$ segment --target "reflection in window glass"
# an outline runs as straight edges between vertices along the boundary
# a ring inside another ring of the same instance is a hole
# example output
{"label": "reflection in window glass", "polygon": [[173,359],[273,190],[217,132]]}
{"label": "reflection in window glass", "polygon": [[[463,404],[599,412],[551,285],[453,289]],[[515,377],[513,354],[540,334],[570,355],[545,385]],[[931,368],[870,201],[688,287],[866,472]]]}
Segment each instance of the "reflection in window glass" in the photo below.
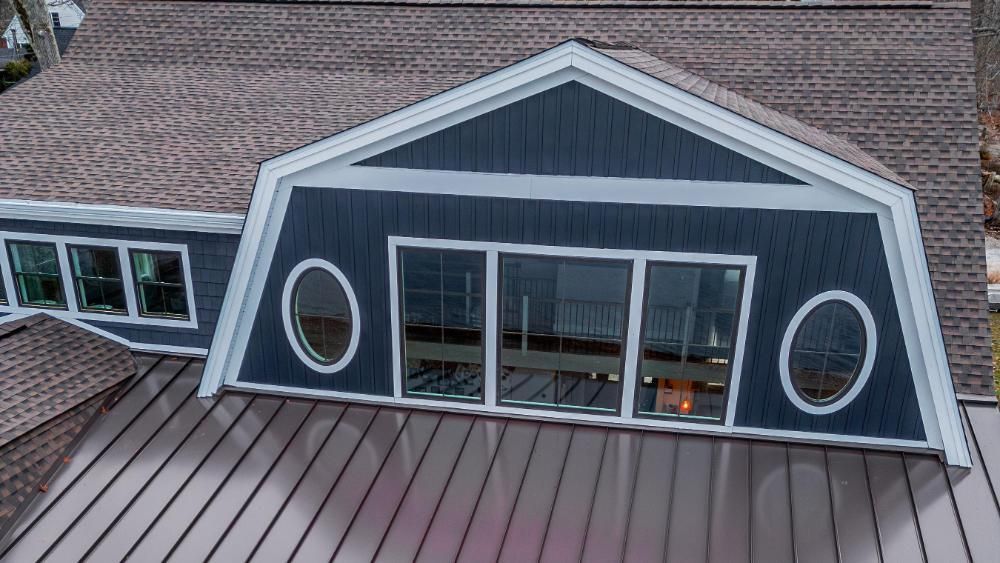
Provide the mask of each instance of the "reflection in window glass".
{"label": "reflection in window glass", "polygon": [[482,293],[484,265],[484,254],[470,252],[404,249],[400,251],[401,264],[403,335],[406,393],[411,394],[458,398],[478,398],[482,397],[483,339]]}
{"label": "reflection in window glass", "polygon": [[18,297],[21,305],[56,308],[66,308],[66,303],[58,263],[56,246],[54,244],[13,242],[8,245]]}
{"label": "reflection in window glass", "polygon": [[352,319],[349,301],[344,289],[338,280],[330,273],[323,269],[315,268],[305,272],[298,281],[293,296],[294,323],[298,339],[304,350],[316,361],[323,364],[333,364],[340,360],[348,349],[352,332]]}
{"label": "reflection in window glass", "polygon": [[617,411],[620,376],[624,351],[623,339],[630,264],[620,262],[542,257],[502,256],[502,334],[500,400],[505,403]]}
{"label": "reflection in window glass", "polygon": [[147,251],[132,251],[132,259],[139,304],[140,314],[149,316],[188,318],[188,308],[181,254],[177,252]]}
{"label": "reflection in window glass", "polygon": [[649,266],[640,371],[638,381],[637,411],[643,414],[666,415],[720,419],[724,409],[723,400],[729,373],[730,354],[733,344],[741,282],[741,270],[732,268],[653,264]]}
{"label": "reflection in window glass", "polygon": [[112,248],[88,247],[74,247],[69,247],[71,267],[81,310],[104,312],[127,312],[126,300],[120,270],[118,249]]}
{"label": "reflection in window glass", "polygon": [[798,329],[792,342],[789,369],[793,384],[801,396],[809,402],[822,403],[834,400],[848,388],[860,371],[865,350],[864,342],[865,332],[860,317],[854,308],[842,301],[828,301],[818,306],[808,314]]}

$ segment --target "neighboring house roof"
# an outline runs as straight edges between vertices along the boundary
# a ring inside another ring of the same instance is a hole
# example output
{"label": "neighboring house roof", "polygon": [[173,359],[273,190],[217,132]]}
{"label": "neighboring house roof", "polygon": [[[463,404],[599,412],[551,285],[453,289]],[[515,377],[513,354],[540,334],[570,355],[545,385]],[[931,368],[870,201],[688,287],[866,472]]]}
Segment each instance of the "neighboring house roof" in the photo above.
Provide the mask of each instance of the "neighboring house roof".
{"label": "neighboring house roof", "polygon": [[44,314],[32,316],[0,324],[0,519],[10,516],[21,502],[29,497],[42,478],[118,385],[135,373],[135,362],[127,348],[92,332]]}
{"label": "neighboring house roof", "polygon": [[[733,1],[681,2],[478,1],[310,2],[177,2],[100,0],[92,5],[68,57],[56,68],[7,93],[0,115],[6,133],[0,141],[0,168],[10,171],[0,183],[0,198],[49,200],[244,213],[261,161],[344,130],[509,65],[575,36],[631,44],[656,57],[766,106],[737,105],[777,128],[787,115],[855,145],[873,161],[836,142],[830,147],[882,175],[896,175],[916,189],[928,260],[954,380],[959,392],[992,394],[991,361],[986,313],[973,55],[968,4],[942,1],[813,3]],[[811,128],[795,131],[821,145]],[[23,111],[44,103],[45,113]],[[27,158],[34,159],[32,167],[14,166]],[[732,101],[704,91],[724,105]]]}
{"label": "neighboring house roof", "polygon": [[147,559],[212,560],[301,560],[399,561],[506,560],[750,561],[991,560],[1000,550],[1000,517],[996,494],[1000,472],[1000,413],[993,402],[963,402],[962,410],[975,459],[972,469],[946,469],[938,458],[928,455],[598,427],[226,392],[212,401],[193,396],[201,369],[201,360],[163,359],[141,378],[88,435],[16,525],[2,555],[10,560],[69,559],[121,560],[131,553]]}

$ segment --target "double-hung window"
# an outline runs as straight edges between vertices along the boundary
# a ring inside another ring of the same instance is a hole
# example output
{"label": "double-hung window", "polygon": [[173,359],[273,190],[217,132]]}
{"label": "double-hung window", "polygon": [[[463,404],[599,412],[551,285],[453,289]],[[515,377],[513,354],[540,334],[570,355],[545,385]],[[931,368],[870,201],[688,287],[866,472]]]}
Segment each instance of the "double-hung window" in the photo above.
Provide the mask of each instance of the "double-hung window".
{"label": "double-hung window", "polygon": [[53,243],[21,242],[9,241],[7,245],[18,300],[21,306],[66,309],[66,302],[59,264],[57,246]]}
{"label": "double-hung window", "polygon": [[188,302],[181,254],[177,252],[142,250],[132,250],[130,252],[139,308],[139,314],[143,316],[178,318],[188,318]]}
{"label": "double-hung window", "polygon": [[518,244],[441,241],[393,237],[395,298],[399,356],[397,397],[414,400],[429,398],[476,404],[501,413],[535,409],[571,413],[573,417],[610,416],[656,425],[668,420],[717,423],[727,420],[734,369],[739,369],[739,326],[745,325],[748,289],[744,287],[756,260],[751,256],[696,255],[667,252],[540,247]]}
{"label": "double-hung window", "polygon": [[68,246],[70,262],[78,302],[79,310],[115,313],[127,313],[127,305],[124,286],[121,274],[119,254],[117,248],[88,246],[75,246]]}

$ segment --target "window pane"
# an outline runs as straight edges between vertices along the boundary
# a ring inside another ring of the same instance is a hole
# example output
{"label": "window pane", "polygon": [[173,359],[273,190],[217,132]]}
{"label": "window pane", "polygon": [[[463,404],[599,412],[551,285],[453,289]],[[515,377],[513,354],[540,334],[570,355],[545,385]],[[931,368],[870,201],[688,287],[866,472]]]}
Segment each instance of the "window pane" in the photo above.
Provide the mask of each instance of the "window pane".
{"label": "window pane", "polygon": [[638,381],[639,388],[637,409],[639,413],[720,419],[724,409],[723,399],[729,375],[729,367],[741,282],[741,269],[653,264],[649,267],[641,360]]}
{"label": "window pane", "polygon": [[10,243],[9,246],[15,282],[21,304],[48,307],[64,308],[66,304],[59,270],[55,244]]}
{"label": "window pane", "polygon": [[133,251],[131,254],[140,310],[139,314],[188,318],[188,308],[181,253],[175,252]]}
{"label": "window pane", "polygon": [[346,352],[350,342],[352,323],[350,305],[344,289],[336,278],[326,270],[312,269],[304,273],[298,283],[293,297],[295,324],[300,342],[305,350],[318,362],[328,364],[336,363]]}
{"label": "window pane", "polygon": [[623,337],[630,264],[622,262],[537,257],[503,256],[502,261],[502,321],[500,390],[502,402],[613,411],[617,409],[620,373],[624,351]]}
{"label": "window pane", "polygon": [[118,251],[112,248],[78,247],[70,247],[70,257],[81,309],[108,312],[126,312],[125,295],[120,273]]}
{"label": "window pane", "polygon": [[847,389],[859,372],[864,354],[864,331],[861,319],[853,307],[842,301],[830,301],[822,304],[809,313],[798,329],[792,342],[789,366],[792,382],[801,396],[808,401],[818,403],[832,401]]}
{"label": "window pane", "polygon": [[411,394],[472,398],[480,398],[482,394],[483,333],[482,328],[482,296],[484,257],[481,253],[405,249],[400,252],[402,268],[402,306],[406,391]]}

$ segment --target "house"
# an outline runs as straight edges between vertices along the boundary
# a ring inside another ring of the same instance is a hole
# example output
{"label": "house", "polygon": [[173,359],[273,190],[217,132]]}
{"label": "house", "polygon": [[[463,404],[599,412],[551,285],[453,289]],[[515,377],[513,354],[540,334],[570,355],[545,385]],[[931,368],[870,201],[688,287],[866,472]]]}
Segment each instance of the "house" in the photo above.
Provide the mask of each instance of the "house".
{"label": "house", "polygon": [[[63,32],[59,30],[74,30],[79,27],[85,15],[85,7],[83,3],[76,0],[48,0],[47,4],[49,11],[50,21],[60,47],[60,52],[64,51],[65,47],[60,39],[65,38],[68,45],[68,38],[72,36],[72,32]],[[30,41],[19,18],[15,17],[0,36],[0,48],[15,49],[28,45]]]}
{"label": "house", "polygon": [[5,95],[0,120],[19,103],[45,103],[53,112],[14,120],[0,144],[0,236],[5,314],[42,311],[148,355],[119,401],[103,415],[2,533],[0,555],[8,560],[523,560],[992,560],[1000,550],[1000,448],[986,315],[971,34],[967,2],[602,1],[190,2],[95,0],[64,62]]}

